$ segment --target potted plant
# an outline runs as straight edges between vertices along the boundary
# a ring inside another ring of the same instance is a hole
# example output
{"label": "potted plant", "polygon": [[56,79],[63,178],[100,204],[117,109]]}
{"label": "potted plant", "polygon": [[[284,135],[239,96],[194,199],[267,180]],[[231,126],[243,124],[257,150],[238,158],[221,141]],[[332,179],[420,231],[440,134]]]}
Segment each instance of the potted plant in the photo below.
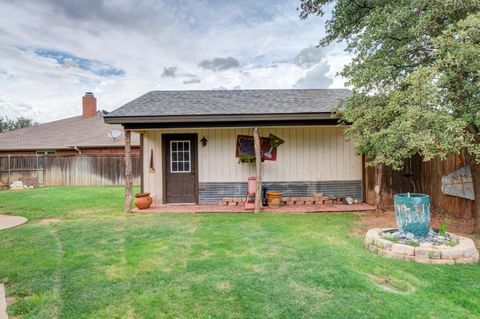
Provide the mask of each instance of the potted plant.
{"label": "potted plant", "polygon": [[153,200],[152,199],[149,192],[144,192],[146,193],[139,193],[135,194],[135,196],[134,203],[137,208],[141,210],[149,208],[151,205]]}

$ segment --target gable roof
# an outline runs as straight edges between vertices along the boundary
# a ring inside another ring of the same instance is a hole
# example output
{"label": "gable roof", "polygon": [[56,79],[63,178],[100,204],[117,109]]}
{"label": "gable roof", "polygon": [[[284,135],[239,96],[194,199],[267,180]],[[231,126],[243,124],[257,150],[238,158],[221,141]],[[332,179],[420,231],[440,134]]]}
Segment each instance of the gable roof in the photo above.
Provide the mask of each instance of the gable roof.
{"label": "gable roof", "polygon": [[159,119],[171,117],[203,117],[251,115],[267,115],[318,114],[330,114],[337,105],[338,101],[351,95],[351,91],[346,89],[282,89],[278,90],[215,90],[193,91],[151,91],[139,97],[106,115],[104,120],[109,123],[125,123],[153,117]]}
{"label": "gable roof", "polygon": [[[0,133],[0,150],[6,151],[25,150],[69,149],[75,146],[80,148],[91,147],[95,148],[100,147],[120,147],[124,145],[123,127],[119,125],[111,125],[104,122],[102,112],[97,112],[97,116],[88,119],[84,119],[80,116],[73,117],[6,132]],[[118,130],[122,132],[122,135],[114,140],[106,134],[112,130]],[[132,145],[139,145],[139,139],[137,134],[132,134]]]}

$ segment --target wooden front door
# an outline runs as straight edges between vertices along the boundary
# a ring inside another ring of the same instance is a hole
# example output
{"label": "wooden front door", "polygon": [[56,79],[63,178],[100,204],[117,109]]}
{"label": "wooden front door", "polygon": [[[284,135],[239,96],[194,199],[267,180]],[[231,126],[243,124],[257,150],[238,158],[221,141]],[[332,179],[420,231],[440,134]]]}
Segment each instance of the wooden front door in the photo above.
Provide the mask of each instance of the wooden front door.
{"label": "wooden front door", "polygon": [[198,203],[198,186],[197,163],[197,134],[163,134],[164,172],[164,203]]}

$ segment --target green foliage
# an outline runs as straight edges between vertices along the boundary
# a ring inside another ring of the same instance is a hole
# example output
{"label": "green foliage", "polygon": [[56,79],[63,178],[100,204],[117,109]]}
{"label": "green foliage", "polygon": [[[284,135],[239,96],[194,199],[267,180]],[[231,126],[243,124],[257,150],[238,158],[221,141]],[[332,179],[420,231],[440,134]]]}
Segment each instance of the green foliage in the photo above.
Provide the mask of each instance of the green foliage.
{"label": "green foliage", "polygon": [[459,243],[460,242],[456,239],[452,238],[452,240],[451,238],[447,244],[451,247],[457,246]]}
{"label": "green foliage", "polygon": [[326,6],[334,5],[333,14],[326,24],[327,34],[320,44],[325,45],[341,40],[347,44],[347,50],[354,54],[353,61],[340,72],[354,89],[354,93],[340,108],[345,120],[352,124],[347,131],[347,137],[356,139],[357,151],[368,154],[373,164],[383,163],[398,169],[403,165],[403,159],[419,153],[427,160],[435,157],[443,159],[449,154],[458,153],[464,146],[472,154],[480,154],[480,138],[479,134],[480,120],[480,46],[480,2],[476,0],[402,0],[398,1],[380,0],[337,0],[302,0],[301,16],[305,18],[311,14],[323,15]]}
{"label": "green foliage", "polygon": [[420,245],[418,241],[414,240],[410,240],[408,243],[408,245],[415,247],[419,247]]}
{"label": "green foliage", "polygon": [[253,155],[240,155],[238,161],[238,163],[247,163],[252,164],[250,163],[255,163],[255,156]]}
{"label": "green foliage", "polygon": [[35,125],[39,124],[31,119],[30,119],[23,117],[18,117],[18,118],[14,120],[7,117],[0,117],[0,133],[3,132],[9,131],[21,128],[29,127]]}
{"label": "green foliage", "polygon": [[438,231],[439,235],[444,236],[445,236],[447,232],[447,228],[451,223],[453,221],[449,220],[451,219],[445,218],[440,225],[438,229]]}

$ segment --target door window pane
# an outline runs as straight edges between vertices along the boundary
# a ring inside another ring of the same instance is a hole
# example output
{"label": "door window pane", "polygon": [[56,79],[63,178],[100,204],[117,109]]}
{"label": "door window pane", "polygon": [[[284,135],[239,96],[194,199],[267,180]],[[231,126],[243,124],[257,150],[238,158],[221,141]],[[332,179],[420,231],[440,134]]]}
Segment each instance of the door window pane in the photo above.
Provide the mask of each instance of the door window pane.
{"label": "door window pane", "polygon": [[170,143],[170,171],[173,173],[186,173],[191,172],[191,148],[190,141],[183,141],[172,140]]}

